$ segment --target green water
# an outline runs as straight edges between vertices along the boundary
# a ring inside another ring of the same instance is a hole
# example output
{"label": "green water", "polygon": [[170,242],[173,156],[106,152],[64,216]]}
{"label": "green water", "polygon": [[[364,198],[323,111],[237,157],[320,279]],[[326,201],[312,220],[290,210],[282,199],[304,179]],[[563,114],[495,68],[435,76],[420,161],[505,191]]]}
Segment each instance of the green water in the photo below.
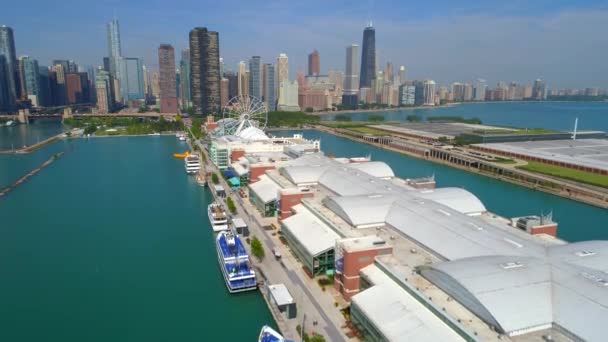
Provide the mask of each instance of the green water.
{"label": "green water", "polygon": [[412,178],[435,175],[438,187],[460,187],[472,192],[483,202],[488,210],[505,217],[511,217],[552,212],[554,219],[559,223],[558,236],[568,241],[575,241],[601,239],[608,239],[608,210],[595,207],[545,193],[537,191],[441,165],[408,156],[318,131],[307,130],[303,132],[295,131],[280,131],[272,133],[278,136],[296,133],[303,133],[305,138],[314,139],[321,139],[321,149],[327,154],[332,154],[339,157],[350,157],[371,155],[372,159],[386,162],[394,171],[396,175],[402,178]]}
{"label": "green water", "polygon": [[29,125],[23,125],[19,124],[6,127],[7,126],[0,126],[0,150],[8,150],[21,148],[25,145],[31,145],[37,143],[60,133],[63,132],[64,128],[57,119],[40,119],[32,121]]}
{"label": "green water", "polygon": [[0,341],[254,341],[262,324],[274,323],[259,292],[231,295],[227,292],[217,262],[212,232],[206,216],[206,207],[212,196],[183,171],[183,161],[173,159],[171,154],[184,148],[174,137],[130,137],[64,141],[50,146],[38,155],[16,156],[0,156],[0,171],[16,173],[57,150],[66,150],[67,154],[0,201]]}

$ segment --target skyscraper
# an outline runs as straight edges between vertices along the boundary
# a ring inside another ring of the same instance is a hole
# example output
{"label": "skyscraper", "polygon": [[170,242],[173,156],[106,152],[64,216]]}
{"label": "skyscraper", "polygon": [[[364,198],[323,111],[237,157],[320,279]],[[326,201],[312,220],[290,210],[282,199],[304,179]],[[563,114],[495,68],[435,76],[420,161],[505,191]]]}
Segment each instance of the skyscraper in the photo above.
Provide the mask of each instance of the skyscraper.
{"label": "skyscraper", "polygon": [[169,44],[161,44],[158,50],[159,62],[160,90],[160,109],[162,113],[177,113],[178,108],[177,97],[175,62],[174,48]]}
{"label": "skyscraper", "polygon": [[484,101],[485,99],[485,95],[487,87],[487,82],[483,79],[477,79],[475,84],[474,95],[474,99],[477,101]]}
{"label": "skyscraper", "polygon": [[316,75],[320,75],[320,56],[318,51],[314,50],[313,52],[308,55],[308,75],[311,76]]}
{"label": "skyscraper", "polygon": [[534,82],[532,89],[532,98],[536,100],[545,100],[547,95],[546,88],[546,83],[541,79],[536,79]]}
{"label": "skyscraper", "polygon": [[364,29],[363,36],[360,79],[360,87],[371,87],[372,80],[376,77],[376,61],[375,38],[375,30],[371,23]]}
{"label": "skyscraper", "polygon": [[406,80],[406,70],[405,66],[400,66],[399,69],[399,84],[401,85],[405,84]]}
{"label": "skyscraper", "polygon": [[53,105],[59,106],[67,104],[66,72],[63,64],[55,64],[56,60],[51,68],[54,72],[54,77],[51,85],[52,89]]}
{"label": "skyscraper", "polygon": [[22,56],[20,59],[23,67],[24,91],[24,96],[31,100],[32,105],[36,106],[40,105],[39,92],[39,70],[38,61],[27,56]]}
{"label": "skyscraper", "polygon": [[222,78],[220,82],[220,102],[222,105],[226,105],[230,99],[229,96],[229,79],[227,78]]}
{"label": "skyscraper", "polygon": [[143,62],[140,58],[126,57],[121,57],[119,60],[119,68],[120,82],[119,82],[121,98],[123,103],[127,103],[131,100],[144,100],[143,64]]}
{"label": "skyscraper", "polygon": [[265,64],[264,83],[265,88],[264,91],[264,100],[266,107],[268,111],[276,111],[276,98],[275,93],[276,95],[275,82],[275,69],[274,65],[270,64]]}
{"label": "skyscraper", "polygon": [[342,101],[343,105],[351,106],[355,106],[358,102],[359,82],[359,65],[358,54],[359,46],[356,44],[352,44],[346,48],[346,63],[345,68],[344,89]]}
{"label": "skyscraper", "polygon": [[16,108],[16,100],[19,96],[18,71],[13,30],[10,27],[4,26],[0,26],[0,111],[14,111]]}
{"label": "skyscraper", "polygon": [[261,56],[253,56],[249,62],[249,69],[250,73],[249,78],[249,94],[261,100],[262,96],[261,67]]}
{"label": "skyscraper", "polygon": [[387,64],[383,76],[384,74],[384,81],[393,83],[392,82],[394,78],[393,71],[393,66],[391,62],[387,62]]}
{"label": "skyscraper", "polygon": [[242,96],[249,95],[249,83],[248,76],[246,68],[246,65],[244,61],[241,61],[239,64],[237,76],[238,78],[237,95]]}
{"label": "skyscraper", "polygon": [[432,80],[425,80],[423,83],[424,90],[423,91],[424,101],[423,105],[428,106],[434,106],[435,104],[435,92],[436,83]]}
{"label": "skyscraper", "polygon": [[190,89],[191,91],[190,80],[190,49],[184,49],[181,53],[180,69],[181,79],[181,104],[183,108],[187,108],[191,106],[191,96]]}
{"label": "skyscraper", "polygon": [[197,27],[190,31],[189,37],[190,57],[190,72],[191,94],[193,108],[196,115],[205,115],[219,113],[221,108],[220,99],[221,94],[220,83],[221,77],[220,73],[219,52],[219,36],[218,32],[210,31],[203,27]]}
{"label": "skyscraper", "polygon": [[289,80],[288,73],[289,72],[288,57],[285,53],[281,53],[277,59],[276,72],[277,70],[277,81],[279,85],[283,82]]}
{"label": "skyscraper", "polygon": [[97,101],[98,112],[104,114],[110,112],[113,108],[114,99],[112,97],[111,86],[111,78],[109,72],[103,69],[97,71],[95,78],[95,85]]}
{"label": "skyscraper", "polygon": [[113,77],[117,77],[119,70],[118,63],[119,65],[119,59],[122,55],[120,35],[120,29],[118,19],[115,18],[107,24],[107,36],[108,54],[110,65],[110,73]]}

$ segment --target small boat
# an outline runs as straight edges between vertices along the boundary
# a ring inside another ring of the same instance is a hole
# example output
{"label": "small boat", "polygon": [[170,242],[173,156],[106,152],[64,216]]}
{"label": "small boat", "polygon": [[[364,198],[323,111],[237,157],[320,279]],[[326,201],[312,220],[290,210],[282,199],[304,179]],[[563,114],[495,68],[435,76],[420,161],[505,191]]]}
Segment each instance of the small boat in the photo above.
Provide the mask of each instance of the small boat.
{"label": "small boat", "polygon": [[188,151],[185,152],[180,154],[181,153],[174,153],[173,156],[174,158],[183,159],[189,156],[190,154],[190,152]]}
{"label": "small boat", "polygon": [[10,120],[5,123],[6,126],[10,126],[14,124],[14,121],[12,120]]}
{"label": "small boat", "polygon": [[261,330],[260,334],[259,335],[258,342],[293,342],[293,340],[290,340],[286,339],[275,330],[270,327],[266,325],[264,325]]}
{"label": "small boat", "polygon": [[147,134],[150,136],[160,136],[160,133],[156,132],[154,133]]}
{"label": "small boat", "polygon": [[255,290],[257,289],[257,284],[255,272],[252,266],[244,246],[239,237],[230,231],[221,231],[216,238],[216,246],[219,264],[229,292],[234,293]]}
{"label": "small boat", "polygon": [[197,184],[202,187],[206,186],[206,181],[204,177],[199,173],[196,178]]}
{"label": "small boat", "polygon": [[214,202],[208,206],[208,217],[214,231],[215,232],[226,230],[228,229],[228,222],[226,212],[220,203]]}
{"label": "small boat", "polygon": [[182,141],[186,141],[186,137],[183,135],[179,137],[179,140]]}

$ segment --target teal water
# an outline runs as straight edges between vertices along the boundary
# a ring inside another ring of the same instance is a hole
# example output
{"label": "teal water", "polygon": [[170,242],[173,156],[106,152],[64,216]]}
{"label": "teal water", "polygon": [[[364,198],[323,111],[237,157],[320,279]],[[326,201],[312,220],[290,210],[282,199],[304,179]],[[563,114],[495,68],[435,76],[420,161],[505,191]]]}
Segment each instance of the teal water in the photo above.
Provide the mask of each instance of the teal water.
{"label": "teal water", "polygon": [[[172,158],[171,154],[184,148],[174,137],[130,137],[64,141],[50,146],[40,153],[52,153],[51,149],[69,151],[64,156],[0,201],[0,341],[255,341],[261,325],[274,322],[265,304],[258,292],[233,295],[227,292],[217,262],[212,232],[206,214],[206,206],[213,197],[184,173],[183,162]],[[0,170],[10,170],[26,160],[0,158]],[[35,159],[36,155],[20,156]]]}
{"label": "teal water", "polygon": [[[579,118],[578,128],[582,130],[597,130],[608,131],[608,102],[489,102],[487,103],[473,103],[430,109],[418,109],[397,111],[347,114],[355,121],[367,120],[369,115],[383,115],[386,121],[406,121],[406,116],[414,114],[424,118],[431,116],[459,116],[467,118],[477,117],[481,119],[484,124],[525,128],[542,128],[560,130],[573,130],[575,118]],[[322,120],[333,120],[335,115],[322,116]]]}
{"label": "teal water", "polygon": [[51,119],[45,120],[36,120],[28,125],[15,125],[7,127],[2,125],[0,128],[0,150],[18,149],[26,145],[31,145],[37,143],[60,133],[64,130],[64,127],[60,124],[58,120]]}
{"label": "teal water", "polygon": [[458,187],[466,189],[476,195],[485,205],[488,210],[504,217],[512,217],[553,212],[554,219],[559,223],[558,236],[566,241],[575,241],[601,239],[608,239],[608,210],[595,207],[537,191],[441,165],[389,151],[322,132],[313,130],[300,131],[280,131],[271,133],[278,136],[296,133],[303,133],[305,138],[312,139],[321,139],[321,149],[327,154],[332,154],[339,157],[350,157],[371,155],[372,160],[384,161],[392,168],[397,176],[403,178],[412,178],[435,175],[438,187]]}

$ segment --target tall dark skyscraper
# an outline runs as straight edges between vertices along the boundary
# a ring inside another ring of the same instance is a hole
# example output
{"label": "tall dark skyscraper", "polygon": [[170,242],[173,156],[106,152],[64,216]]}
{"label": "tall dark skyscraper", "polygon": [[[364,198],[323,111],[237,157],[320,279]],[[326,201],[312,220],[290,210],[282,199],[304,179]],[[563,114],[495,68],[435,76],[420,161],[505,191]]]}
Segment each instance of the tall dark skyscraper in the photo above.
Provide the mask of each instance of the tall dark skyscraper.
{"label": "tall dark skyscraper", "polygon": [[369,26],[365,28],[363,35],[362,53],[361,62],[360,83],[360,87],[371,87],[371,82],[376,76],[376,61],[375,38],[375,30],[370,22]]}
{"label": "tall dark skyscraper", "polygon": [[169,44],[161,44],[158,50],[159,60],[160,94],[160,108],[162,113],[177,113],[178,107],[177,95],[176,74],[175,59],[174,48]]}
{"label": "tall dark skyscraper", "polygon": [[262,75],[261,56],[252,56],[249,62],[249,94],[261,100],[262,100]]}
{"label": "tall dark skyscraper", "polygon": [[314,50],[313,52],[308,55],[308,74],[309,76],[313,76],[320,75],[320,55],[318,51]]}
{"label": "tall dark skyscraper", "polygon": [[221,108],[220,99],[220,83],[219,38],[218,32],[210,31],[203,27],[197,27],[190,31],[189,37],[190,55],[190,78],[192,106],[196,115],[205,115],[219,113]]}
{"label": "tall dark skyscraper", "polygon": [[16,108],[16,100],[19,95],[19,85],[18,80],[19,72],[16,55],[14,37],[12,28],[5,26],[0,26],[0,111],[14,111]]}

